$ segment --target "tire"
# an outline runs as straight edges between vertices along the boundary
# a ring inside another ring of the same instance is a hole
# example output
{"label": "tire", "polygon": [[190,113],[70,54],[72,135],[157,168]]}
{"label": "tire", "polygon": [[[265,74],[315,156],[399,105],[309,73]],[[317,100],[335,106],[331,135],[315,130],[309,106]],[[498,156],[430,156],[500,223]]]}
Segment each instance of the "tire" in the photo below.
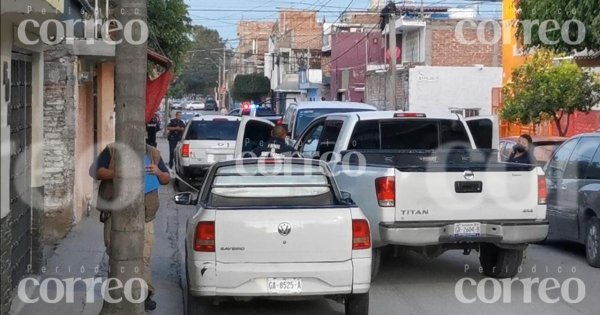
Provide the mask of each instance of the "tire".
{"label": "tire", "polygon": [[480,263],[485,275],[494,278],[508,278],[513,277],[517,274],[523,260],[524,250],[514,249],[506,249],[498,247],[495,245],[486,243],[482,243],[480,246]]}
{"label": "tire", "polygon": [[345,315],[368,315],[369,311],[369,293],[362,294],[351,294],[347,296],[345,303]]}
{"label": "tire", "polygon": [[597,268],[600,268],[600,221],[597,217],[593,217],[588,220],[586,231],[586,237],[585,241],[586,251],[586,258],[590,266]]}
{"label": "tire", "polygon": [[380,269],[382,252],[382,248],[380,247],[378,248],[373,248],[372,251],[372,255],[371,276],[371,281],[374,281],[378,274]]}

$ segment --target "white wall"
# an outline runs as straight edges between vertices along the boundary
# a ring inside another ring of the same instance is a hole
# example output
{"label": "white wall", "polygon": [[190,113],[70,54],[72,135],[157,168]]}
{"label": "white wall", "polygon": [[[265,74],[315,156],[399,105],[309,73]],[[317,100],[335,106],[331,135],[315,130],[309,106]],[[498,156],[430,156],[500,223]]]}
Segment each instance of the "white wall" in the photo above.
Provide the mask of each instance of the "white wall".
{"label": "white wall", "polygon": [[409,70],[409,110],[421,112],[444,114],[450,113],[449,108],[481,108],[480,115],[491,115],[492,88],[502,86],[502,68],[498,67],[427,67],[419,66]]}

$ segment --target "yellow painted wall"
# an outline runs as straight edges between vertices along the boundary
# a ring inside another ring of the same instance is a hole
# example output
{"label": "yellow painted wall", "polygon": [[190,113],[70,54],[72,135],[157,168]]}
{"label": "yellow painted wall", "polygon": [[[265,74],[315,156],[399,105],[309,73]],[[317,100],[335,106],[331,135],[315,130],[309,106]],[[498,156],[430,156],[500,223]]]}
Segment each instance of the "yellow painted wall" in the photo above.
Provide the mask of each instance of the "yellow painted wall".
{"label": "yellow painted wall", "polygon": [[515,33],[516,33],[516,10],[514,4],[514,0],[503,0],[503,44],[503,82],[506,83],[510,81],[511,76],[513,69],[523,64],[526,58],[520,54],[520,45],[517,40]]}

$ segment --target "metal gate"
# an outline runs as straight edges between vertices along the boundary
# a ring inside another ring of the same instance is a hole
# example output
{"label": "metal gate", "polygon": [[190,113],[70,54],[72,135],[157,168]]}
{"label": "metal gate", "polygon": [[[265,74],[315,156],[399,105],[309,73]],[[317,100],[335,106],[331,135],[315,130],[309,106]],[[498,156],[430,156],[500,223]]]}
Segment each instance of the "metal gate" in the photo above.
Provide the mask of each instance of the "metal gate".
{"label": "metal gate", "polygon": [[32,67],[31,56],[12,51],[11,70],[11,99],[8,109],[8,123],[10,127],[11,152],[10,161],[10,209],[12,241],[13,246],[11,255],[12,283],[16,284],[27,272],[27,268],[31,261],[32,240],[31,235],[32,219],[31,196],[31,177],[32,101]]}

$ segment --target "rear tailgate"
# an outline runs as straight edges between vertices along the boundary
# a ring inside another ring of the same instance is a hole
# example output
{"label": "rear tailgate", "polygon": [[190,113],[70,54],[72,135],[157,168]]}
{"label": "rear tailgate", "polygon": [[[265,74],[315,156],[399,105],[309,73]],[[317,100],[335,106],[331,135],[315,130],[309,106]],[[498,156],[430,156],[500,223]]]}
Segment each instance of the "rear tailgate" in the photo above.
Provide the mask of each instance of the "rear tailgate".
{"label": "rear tailgate", "polygon": [[484,170],[469,172],[408,172],[396,171],[396,221],[474,221],[539,219],[537,208],[538,198],[536,169],[528,171],[488,171]]}
{"label": "rear tailgate", "polygon": [[[532,165],[509,164],[497,162],[497,151],[493,150],[433,150],[359,151],[370,166],[386,168],[394,167],[395,197],[395,222],[438,221],[463,221],[545,219],[545,207],[538,207],[538,169]],[[350,159],[351,164],[356,163]]]}
{"label": "rear tailgate", "polygon": [[350,260],[352,252],[352,221],[350,208],[335,208],[307,209],[295,208],[297,209],[241,210],[216,210],[216,258],[218,262],[229,263],[252,263],[315,262],[338,262]]}
{"label": "rear tailgate", "polygon": [[187,140],[183,143],[189,143],[191,164],[205,164],[234,159],[233,158],[235,147],[235,141],[217,140]]}

